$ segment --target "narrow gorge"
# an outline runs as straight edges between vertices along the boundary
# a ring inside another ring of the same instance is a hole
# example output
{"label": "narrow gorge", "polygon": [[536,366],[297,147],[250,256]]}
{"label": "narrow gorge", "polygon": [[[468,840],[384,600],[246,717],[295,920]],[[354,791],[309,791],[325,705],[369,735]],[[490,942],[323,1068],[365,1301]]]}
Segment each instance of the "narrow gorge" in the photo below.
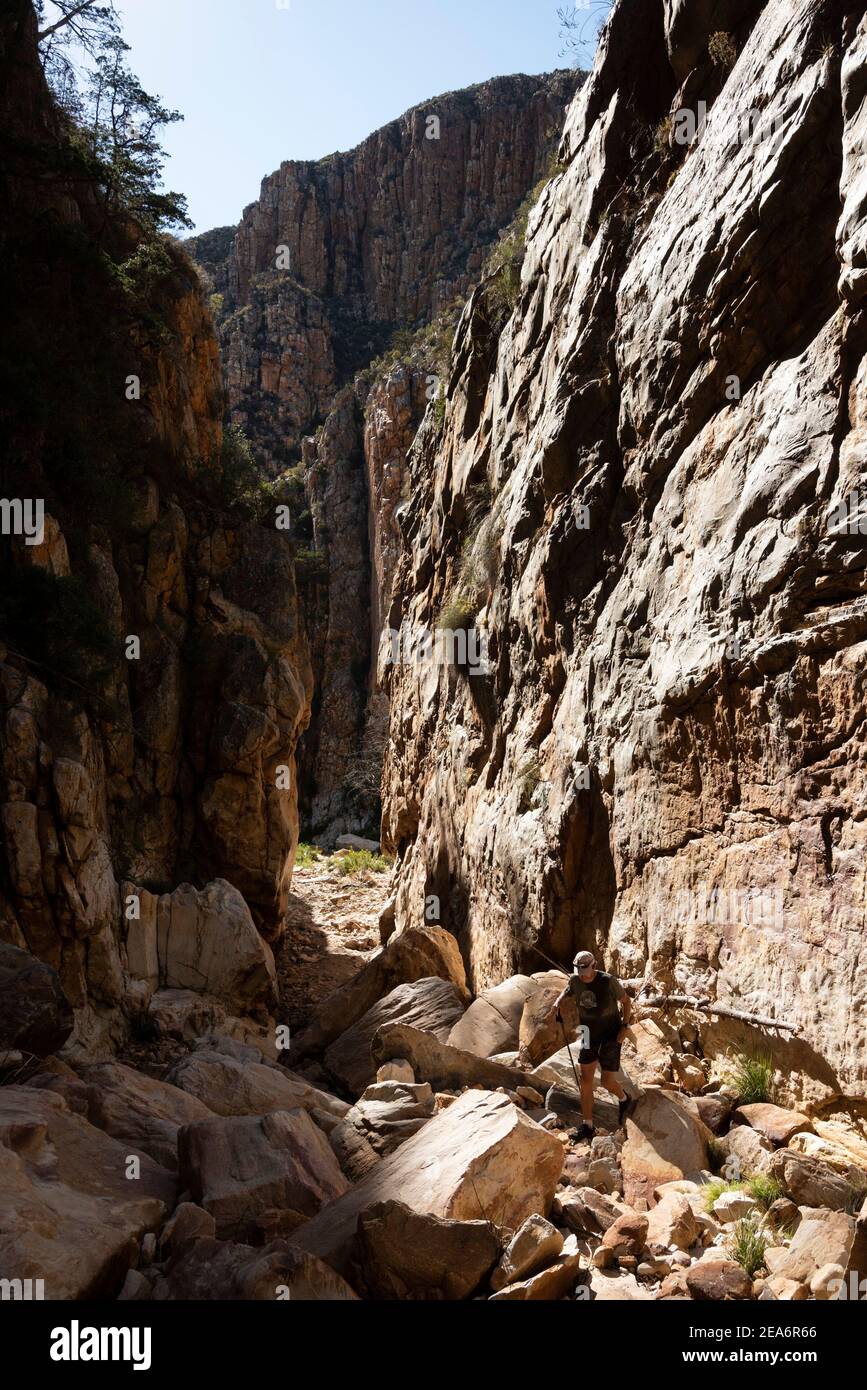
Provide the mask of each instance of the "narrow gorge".
{"label": "narrow gorge", "polygon": [[[423,101],[346,153],[282,163],[232,225],[169,236],[144,201],[120,195],[45,71],[45,6],[9,0],[0,19],[3,532],[0,568],[0,1280],[4,1298],[119,1301],[490,1301],[811,1303],[857,1299],[867,1272],[867,271],[867,18],[858,0],[613,0],[591,66],[505,76]],[[594,1045],[592,980],[617,995],[615,1052]]]}

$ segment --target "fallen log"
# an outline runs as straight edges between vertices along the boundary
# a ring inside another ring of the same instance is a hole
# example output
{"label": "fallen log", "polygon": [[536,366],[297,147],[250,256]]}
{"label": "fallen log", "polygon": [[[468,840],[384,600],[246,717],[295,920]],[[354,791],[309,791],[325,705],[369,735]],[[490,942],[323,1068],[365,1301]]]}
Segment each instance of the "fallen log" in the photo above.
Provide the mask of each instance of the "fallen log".
{"label": "fallen log", "polygon": [[[765,1028],[797,1033],[797,1026],[778,1020],[717,1004],[713,1000],[683,995],[657,995],[643,996],[639,994],[636,999],[636,1004],[649,1008],[662,1007],[687,1007],[748,1023]],[[637,982],[623,982],[633,985]]]}

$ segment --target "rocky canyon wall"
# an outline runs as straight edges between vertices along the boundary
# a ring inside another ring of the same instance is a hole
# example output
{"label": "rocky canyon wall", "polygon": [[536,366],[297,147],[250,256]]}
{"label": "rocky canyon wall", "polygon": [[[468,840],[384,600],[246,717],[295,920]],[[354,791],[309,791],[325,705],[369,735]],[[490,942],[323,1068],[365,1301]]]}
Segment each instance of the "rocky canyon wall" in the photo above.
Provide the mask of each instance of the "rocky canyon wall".
{"label": "rocky canyon wall", "polygon": [[[109,212],[48,93],[38,61],[32,7],[16,0],[3,15],[0,114],[8,137],[1,256],[5,314],[2,423],[3,495],[44,503],[44,535],[37,545],[14,533],[3,537],[0,648],[0,818],[0,937],[54,965],[77,1015],[78,1037],[96,1051],[116,1041],[159,984],[179,983],[171,958],[206,990],[217,977],[204,961],[203,935],[214,932],[209,950],[231,952],[240,940],[251,955],[239,973],[256,987],[240,991],[244,1003],[267,1002],[269,952],[252,925],[272,939],[281,929],[297,832],[296,742],[309,717],[313,675],[299,616],[291,548],[269,518],[262,524],[231,495],[232,465],[223,440],[219,349],[192,263],[175,243],[146,235],[122,216]],[[184,879],[202,891],[209,880],[227,880],[219,887],[176,903],[170,895]],[[131,920],[125,906],[133,895],[141,915]]]}
{"label": "rocky canyon wall", "polygon": [[[531,219],[518,305],[500,334],[485,285],[464,309],[443,422],[429,409],[411,453],[401,552],[391,598],[391,626],[431,630],[455,602],[487,636],[489,672],[431,661],[382,669],[392,712],[384,784],[384,841],[399,854],[397,927],[420,922],[434,896],[442,924],[458,936],[476,988],[540,966],[537,947],[561,961],[587,946],[623,975],[791,1023],[797,1034],[772,1038],[779,1083],[792,1094],[864,1093],[867,1071],[865,928],[865,738],[867,406],[867,204],[863,152],[867,126],[867,27],[862,4],[811,0],[618,0],[590,78],[570,108],[559,156],[566,168],[548,185]],[[738,1024],[716,1026],[704,1048],[761,1048],[768,1035]],[[488,494],[487,516],[467,541],[471,499]]]}
{"label": "rocky canyon wall", "polygon": [[417,352],[413,364],[369,367],[400,332],[405,339],[463,295],[479,276],[490,247],[532,188],[549,171],[567,105],[583,77],[565,70],[540,77],[510,76],[428,101],[377,132],[354,150],[315,162],[287,162],[263,182],[260,199],[246,210],[235,234],[225,227],[192,239],[188,246],[212,282],[230,420],[245,430],[265,468],[275,474],[302,461],[313,532],[300,540],[313,550],[301,575],[316,689],[311,727],[302,749],[301,780],[307,834],[327,846],[345,831],[378,835],[379,783],[386,719],[385,701],[372,680],[384,602],[395,557],[394,509],[405,486],[403,460],[432,393],[424,380],[436,367]]}

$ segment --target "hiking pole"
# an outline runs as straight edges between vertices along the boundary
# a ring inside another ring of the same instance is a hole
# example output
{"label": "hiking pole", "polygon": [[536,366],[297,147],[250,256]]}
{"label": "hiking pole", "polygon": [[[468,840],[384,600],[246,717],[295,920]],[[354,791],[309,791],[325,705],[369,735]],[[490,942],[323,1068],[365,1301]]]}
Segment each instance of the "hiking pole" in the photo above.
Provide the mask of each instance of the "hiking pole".
{"label": "hiking pole", "polygon": [[578,1090],[580,1095],[580,1081],[571,1051],[562,1017],[558,1011],[558,1021],[560,1022],[561,1032],[563,1033],[564,1041],[569,1057]]}

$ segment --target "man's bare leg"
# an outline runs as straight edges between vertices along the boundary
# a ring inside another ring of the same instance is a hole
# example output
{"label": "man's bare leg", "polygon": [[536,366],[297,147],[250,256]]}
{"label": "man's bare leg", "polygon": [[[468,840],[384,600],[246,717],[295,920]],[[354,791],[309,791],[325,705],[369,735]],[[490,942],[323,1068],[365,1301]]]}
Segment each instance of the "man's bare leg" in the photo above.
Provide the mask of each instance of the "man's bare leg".
{"label": "man's bare leg", "polygon": [[616,1073],[603,1070],[601,1074],[601,1081],[603,1088],[616,1097],[619,1101],[623,1101],[627,1099],[626,1093],[618,1081]]}
{"label": "man's bare leg", "polygon": [[593,1111],[594,1089],[594,1081],[597,1062],[581,1063],[581,1080],[580,1084],[582,1116],[586,1126],[594,1129]]}

